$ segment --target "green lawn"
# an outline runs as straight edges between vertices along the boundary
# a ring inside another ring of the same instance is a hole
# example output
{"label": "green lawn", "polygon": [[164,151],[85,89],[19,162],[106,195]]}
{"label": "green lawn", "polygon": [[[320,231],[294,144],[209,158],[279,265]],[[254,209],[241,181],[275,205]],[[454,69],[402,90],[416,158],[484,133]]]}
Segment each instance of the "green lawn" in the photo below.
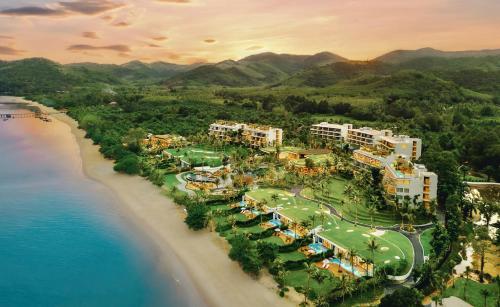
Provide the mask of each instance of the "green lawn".
{"label": "green lawn", "polygon": [[386,264],[395,264],[403,259],[407,259],[407,265],[405,273],[410,269],[413,262],[413,248],[410,241],[403,235],[395,231],[390,230],[380,231],[374,231],[368,227],[356,226],[350,223],[341,220],[335,216],[330,216],[324,226],[325,230],[319,233],[319,235],[345,249],[354,248],[363,259],[371,259],[371,253],[366,246],[370,238],[375,238],[380,247],[375,254],[375,264],[379,266]]}
{"label": "green lawn", "polygon": [[279,253],[278,257],[282,259],[284,261],[296,261],[306,259],[306,257],[303,253],[296,251],[292,252],[286,253]]}
{"label": "green lawn", "polygon": [[[453,296],[458,297],[466,301],[472,305],[477,307],[484,306],[494,306],[497,301],[498,295],[498,286],[495,284],[482,284],[478,282],[471,280],[467,281],[466,294],[467,298],[464,298],[464,287],[466,283],[466,279],[462,278],[458,278],[455,282],[455,287],[450,287],[446,289],[443,296],[448,297]],[[482,289],[486,289],[491,294],[487,299],[486,305],[484,305],[484,298],[480,292]]]}
{"label": "green lawn", "polygon": [[[315,202],[294,197],[292,193],[276,189],[266,188],[251,191],[247,193],[248,196],[259,201],[265,200],[270,207],[277,207],[279,213],[299,223],[306,220],[310,221],[314,218],[315,225],[323,225],[324,231],[320,232],[319,235],[345,249],[354,248],[363,259],[371,258],[371,254],[367,248],[367,242],[371,237],[375,237],[380,246],[379,250],[375,254],[375,259],[376,265],[391,264],[398,263],[400,259],[407,259],[407,272],[410,268],[413,262],[413,248],[410,242],[406,237],[399,233],[394,231],[373,231],[370,227],[356,226],[329,213],[327,209]],[[278,200],[272,200],[271,195],[278,195]]]}
{"label": "green lawn", "polygon": [[172,192],[172,188],[176,186],[180,183],[177,179],[175,174],[167,174],[165,176],[163,188],[166,192],[167,195],[171,197],[175,197],[177,196],[181,197],[188,194],[186,192],[178,190],[175,192],[175,196]]}
{"label": "green lawn", "polygon": [[424,254],[425,256],[429,256],[432,249],[432,247],[430,243],[432,238],[432,234],[433,228],[432,228],[425,230],[420,236],[420,240],[422,244],[424,250]]}
{"label": "green lawn", "polygon": [[279,246],[281,246],[285,245],[285,242],[280,238],[276,236],[272,236],[262,239],[261,240],[261,241],[275,244]]}
{"label": "green lawn", "polygon": [[178,158],[189,163],[194,166],[209,166],[216,167],[222,165],[222,161],[225,153],[205,149],[196,147],[183,147],[185,148],[171,149],[167,149],[166,151],[176,158]]}
{"label": "green lawn", "polygon": [[[342,213],[346,218],[352,221],[355,221],[357,216],[358,222],[371,225],[371,216],[363,200],[358,204],[352,204],[343,193],[346,185],[348,184],[348,180],[337,177],[331,177],[328,187],[329,194],[326,196],[319,190],[314,191],[310,188],[306,188],[300,193],[304,196],[313,199],[317,199],[328,203],[337,209],[337,211]],[[401,223],[400,217],[392,210],[385,210],[383,211],[379,210],[373,217],[373,222],[375,226],[391,226]],[[428,221],[417,217],[417,223],[425,223]],[[342,199],[344,203],[342,206]]]}
{"label": "green lawn", "polygon": [[[322,273],[326,275],[332,276],[332,278],[326,278],[321,284],[311,277],[310,282],[310,286],[313,291],[318,295],[327,295],[330,291],[336,287],[338,283],[338,279],[333,277],[329,271],[322,270]],[[286,277],[286,284],[291,287],[298,288],[302,288],[307,287],[308,275],[304,268],[303,270],[289,271]]]}

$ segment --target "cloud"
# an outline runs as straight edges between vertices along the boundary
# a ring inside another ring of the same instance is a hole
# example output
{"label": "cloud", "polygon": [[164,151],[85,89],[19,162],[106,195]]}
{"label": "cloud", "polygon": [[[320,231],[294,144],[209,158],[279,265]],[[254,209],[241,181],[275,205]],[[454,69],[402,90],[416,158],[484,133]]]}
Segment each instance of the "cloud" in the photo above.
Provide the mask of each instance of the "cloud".
{"label": "cloud", "polygon": [[125,6],[125,4],[107,0],[79,0],[70,2],[66,1],[61,1],[53,4],[49,7],[45,6],[26,6],[1,10],[0,14],[14,16],[29,16],[52,17],[66,16],[72,14],[76,14],[93,15],[116,9]]}
{"label": "cloud", "polygon": [[112,24],[113,26],[118,27],[127,27],[131,25],[131,23],[124,21],[120,21],[122,22],[119,22]]}
{"label": "cloud", "polygon": [[107,21],[111,21],[113,18],[113,16],[109,15],[104,15],[106,16],[102,16],[101,19]]}
{"label": "cloud", "polygon": [[46,7],[28,6],[23,7],[6,9],[0,11],[0,14],[4,15],[17,16],[47,16],[51,17],[58,16],[63,16],[67,14],[64,10],[58,9],[54,9]]}
{"label": "cloud", "polygon": [[168,37],[164,36],[154,36],[150,38],[156,41],[163,41],[168,39]]}
{"label": "cloud", "polygon": [[148,44],[149,47],[156,48],[160,48],[161,46],[160,45],[149,43],[151,44]]}
{"label": "cloud", "polygon": [[87,32],[82,32],[82,37],[92,39],[99,39],[99,37],[97,33],[96,32],[86,31]]}
{"label": "cloud", "polygon": [[5,55],[18,55],[24,52],[25,51],[15,49],[10,47],[2,46],[0,46],[0,54]]}
{"label": "cloud", "polygon": [[14,39],[14,37],[5,35],[0,35],[0,39],[5,39],[10,40]]}
{"label": "cloud", "polygon": [[65,2],[62,1],[58,3],[60,6],[69,11],[87,15],[93,15],[101,13],[123,7],[125,4],[107,0],[77,0],[79,1]]}
{"label": "cloud", "polygon": [[259,50],[263,48],[262,46],[254,45],[255,46],[251,46],[247,48],[245,49],[249,51],[255,50]]}
{"label": "cloud", "polygon": [[191,0],[157,0],[157,2],[167,3],[178,4],[184,4],[191,3]]}
{"label": "cloud", "polygon": [[217,41],[214,39],[205,39],[204,42],[207,43],[212,44],[210,43],[214,43]]}
{"label": "cloud", "polygon": [[96,46],[84,44],[75,44],[77,45],[72,45],[67,48],[67,50],[76,52],[93,51],[97,50],[114,51],[118,52],[121,54],[125,54],[129,52],[131,52],[131,48],[129,46],[120,44],[103,46]]}

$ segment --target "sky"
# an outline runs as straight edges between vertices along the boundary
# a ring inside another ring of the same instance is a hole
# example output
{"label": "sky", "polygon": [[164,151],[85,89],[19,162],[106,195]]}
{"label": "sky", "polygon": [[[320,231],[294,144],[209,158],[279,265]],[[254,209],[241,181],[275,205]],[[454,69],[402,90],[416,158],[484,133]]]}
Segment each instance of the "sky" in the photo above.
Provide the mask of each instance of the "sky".
{"label": "sky", "polygon": [[109,63],[122,63],[134,60],[148,61],[162,61],[185,64],[203,62],[216,62],[228,59],[237,60],[249,55],[264,52],[307,54],[329,51],[353,60],[367,60],[396,49],[414,49],[429,47],[444,50],[471,50],[500,48],[500,0],[245,0],[0,0],[0,59],[9,60],[31,57],[43,57],[63,63],[86,62]]}

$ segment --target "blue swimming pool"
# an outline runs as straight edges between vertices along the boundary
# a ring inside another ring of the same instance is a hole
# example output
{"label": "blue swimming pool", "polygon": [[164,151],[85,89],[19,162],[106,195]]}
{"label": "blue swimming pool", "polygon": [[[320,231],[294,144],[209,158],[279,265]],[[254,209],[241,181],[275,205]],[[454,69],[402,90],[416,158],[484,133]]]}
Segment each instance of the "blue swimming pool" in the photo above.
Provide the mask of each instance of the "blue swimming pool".
{"label": "blue swimming pool", "polygon": [[271,224],[276,227],[280,227],[282,224],[282,222],[278,219],[272,219],[268,222]]}
{"label": "blue swimming pool", "polygon": [[313,244],[309,244],[308,247],[313,250],[316,254],[324,253],[327,252],[327,248],[325,247],[320,243],[311,243]]}
{"label": "blue swimming pool", "polygon": [[284,233],[284,234],[291,237],[295,239],[300,238],[300,236],[293,231],[289,229],[286,230],[282,232]]}
{"label": "blue swimming pool", "polygon": [[341,262],[338,258],[331,258],[328,260],[332,263],[339,265],[344,269],[349,272],[354,272],[354,275],[358,277],[361,277],[365,274],[363,274],[358,270],[354,267],[354,271],[353,271],[351,266],[352,265]]}

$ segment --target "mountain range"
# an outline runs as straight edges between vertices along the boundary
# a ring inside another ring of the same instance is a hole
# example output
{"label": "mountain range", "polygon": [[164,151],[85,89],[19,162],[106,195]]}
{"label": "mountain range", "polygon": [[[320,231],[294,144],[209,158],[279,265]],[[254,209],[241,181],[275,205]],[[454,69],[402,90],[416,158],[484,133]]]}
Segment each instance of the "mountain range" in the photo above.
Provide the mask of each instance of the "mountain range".
{"label": "mountain range", "polygon": [[75,85],[102,83],[107,84],[148,83],[163,84],[170,87],[177,86],[204,86],[211,85],[233,87],[260,86],[328,87],[340,84],[366,86],[370,83],[381,83],[385,79],[406,70],[423,72],[445,81],[453,82],[460,86],[494,95],[500,94],[500,49],[472,51],[443,51],[430,48],[424,48],[415,50],[398,50],[387,53],[369,61],[353,61],[330,52],[323,52],[311,55],[278,54],[269,52],[252,55],[236,61],[228,60],[217,63],[184,65],[162,62],[144,63],[137,60],[120,65],[110,64],[78,63],[62,65],[46,59],[36,58],[13,61],[0,61],[0,92],[15,93],[21,88],[27,91],[64,90]]}

